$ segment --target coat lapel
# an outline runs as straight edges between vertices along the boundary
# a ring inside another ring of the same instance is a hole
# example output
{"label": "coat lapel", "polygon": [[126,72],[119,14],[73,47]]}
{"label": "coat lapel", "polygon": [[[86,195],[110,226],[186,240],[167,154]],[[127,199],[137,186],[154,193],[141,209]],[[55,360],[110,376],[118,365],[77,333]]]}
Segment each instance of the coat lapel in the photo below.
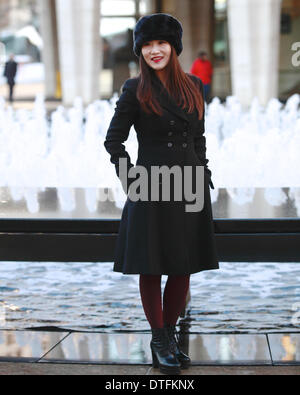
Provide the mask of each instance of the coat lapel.
{"label": "coat lapel", "polygon": [[168,111],[188,122],[189,122],[189,119],[187,115],[183,109],[178,106],[172,98],[171,98],[166,89],[158,77],[157,77],[155,73],[153,73],[153,82],[155,89],[158,92],[157,97],[161,106]]}

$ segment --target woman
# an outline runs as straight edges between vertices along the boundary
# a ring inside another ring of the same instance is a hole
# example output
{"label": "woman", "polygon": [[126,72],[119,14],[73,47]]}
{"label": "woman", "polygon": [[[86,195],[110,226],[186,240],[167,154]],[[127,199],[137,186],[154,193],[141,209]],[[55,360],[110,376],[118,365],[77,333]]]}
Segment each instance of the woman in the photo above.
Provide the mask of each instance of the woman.
{"label": "woman", "polygon": [[[154,367],[159,367],[162,373],[178,374],[181,368],[187,368],[191,363],[190,358],[180,350],[175,334],[177,320],[184,307],[192,273],[219,268],[215,242],[209,186],[214,187],[211,181],[211,173],[207,166],[206,151],[206,140],[204,136],[204,113],[203,84],[199,78],[185,73],[179,64],[178,57],[182,51],[182,27],[179,21],[168,14],[153,14],[141,18],[134,29],[134,52],[140,61],[140,73],[138,77],[129,79],[124,83],[122,92],[109,127],[104,145],[109,154],[126,193],[130,192],[122,213],[115,254],[114,271],[126,274],[140,274],[139,283],[142,303],[146,317],[151,327],[152,333],[151,347]],[[182,187],[187,179],[185,170],[189,165],[192,169],[192,188],[201,177],[195,173],[197,168],[205,169],[202,191],[204,195],[204,207],[200,210],[192,212],[186,209],[187,200],[184,195],[180,200],[174,191],[175,181],[171,177],[168,202],[161,197],[161,191],[165,184],[158,179],[152,176],[152,169],[157,166],[165,166],[169,169],[175,166],[181,170],[182,184],[178,190],[182,192]],[[132,125],[134,125],[139,145],[136,167],[131,163],[130,157],[123,144],[127,139]],[[162,302],[161,289],[161,275],[168,275]],[[148,182],[139,185],[141,175],[145,176],[145,172],[136,172],[142,168],[147,172]],[[131,199],[133,191],[145,193],[140,200]],[[150,198],[157,188],[160,196],[154,200]],[[127,160],[124,177],[123,159]],[[133,166],[135,173],[136,180],[131,178]]]}

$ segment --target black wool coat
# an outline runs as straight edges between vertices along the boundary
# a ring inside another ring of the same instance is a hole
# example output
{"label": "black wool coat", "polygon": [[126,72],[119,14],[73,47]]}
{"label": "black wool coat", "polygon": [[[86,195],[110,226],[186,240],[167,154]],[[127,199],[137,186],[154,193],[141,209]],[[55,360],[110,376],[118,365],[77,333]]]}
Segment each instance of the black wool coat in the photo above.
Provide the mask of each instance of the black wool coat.
{"label": "black wool coat", "polygon": [[[192,184],[194,189],[196,175],[195,166],[204,166],[204,206],[201,211],[191,212],[186,211],[186,203],[185,196],[178,201],[171,192],[170,201],[164,201],[160,194],[158,201],[131,200],[127,189],[123,186],[128,196],[122,212],[114,259],[114,271],[126,274],[179,275],[191,274],[205,270],[219,269],[209,187],[214,188],[211,178],[211,171],[207,168],[204,116],[200,122],[198,118],[197,110],[189,115],[185,109],[181,109],[169,95],[159,78],[153,72],[152,81],[155,94],[163,110],[163,116],[148,114],[142,110],[136,95],[139,78],[131,78],[125,81],[120,98],[116,104],[115,112],[109,127],[104,144],[119,177],[119,158],[127,158],[128,170],[134,166],[123,143],[127,140],[130,131],[133,124],[137,134],[138,144],[138,158],[136,164],[145,167],[151,175],[151,166],[168,166],[170,170],[175,164],[181,168],[188,165],[193,169],[192,176]],[[188,74],[201,91],[203,96],[203,85],[201,80],[196,76]],[[128,177],[129,193],[135,179]],[[149,176],[149,198],[151,194],[151,176]],[[171,176],[171,191],[175,189]],[[182,176],[182,185],[184,185],[184,176]]]}

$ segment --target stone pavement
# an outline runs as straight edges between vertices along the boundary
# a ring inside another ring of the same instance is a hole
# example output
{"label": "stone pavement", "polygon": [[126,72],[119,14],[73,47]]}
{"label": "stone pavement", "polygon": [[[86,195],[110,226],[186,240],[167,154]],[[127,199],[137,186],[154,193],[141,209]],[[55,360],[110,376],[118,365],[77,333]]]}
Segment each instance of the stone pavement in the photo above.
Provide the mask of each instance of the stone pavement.
{"label": "stone pavement", "polygon": [[[24,363],[12,363],[0,362],[0,375],[71,375],[120,375],[125,376],[148,375],[163,375],[156,369],[135,365],[122,366],[102,365],[58,364]],[[224,366],[192,366],[190,369],[182,371],[181,376],[186,375],[300,375],[300,366],[232,366],[228,367]]]}

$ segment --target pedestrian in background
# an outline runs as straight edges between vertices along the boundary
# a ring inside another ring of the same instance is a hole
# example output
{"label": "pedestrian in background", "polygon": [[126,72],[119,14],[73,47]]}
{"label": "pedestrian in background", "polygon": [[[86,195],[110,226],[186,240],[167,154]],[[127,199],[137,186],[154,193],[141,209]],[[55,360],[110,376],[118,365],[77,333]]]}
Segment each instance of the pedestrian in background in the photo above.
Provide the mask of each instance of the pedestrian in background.
{"label": "pedestrian in background", "polygon": [[17,72],[18,65],[17,64],[14,59],[14,55],[12,54],[11,53],[9,60],[5,63],[4,77],[6,77],[8,86],[9,88],[9,100],[12,104],[13,100],[13,94],[15,83],[15,79]]}
{"label": "pedestrian in background", "polygon": [[199,77],[202,81],[204,85],[204,89],[205,101],[209,102],[211,90],[211,87],[213,71],[212,63],[209,61],[207,53],[208,52],[203,51],[199,52],[198,57],[193,63],[191,68],[190,73]]}

